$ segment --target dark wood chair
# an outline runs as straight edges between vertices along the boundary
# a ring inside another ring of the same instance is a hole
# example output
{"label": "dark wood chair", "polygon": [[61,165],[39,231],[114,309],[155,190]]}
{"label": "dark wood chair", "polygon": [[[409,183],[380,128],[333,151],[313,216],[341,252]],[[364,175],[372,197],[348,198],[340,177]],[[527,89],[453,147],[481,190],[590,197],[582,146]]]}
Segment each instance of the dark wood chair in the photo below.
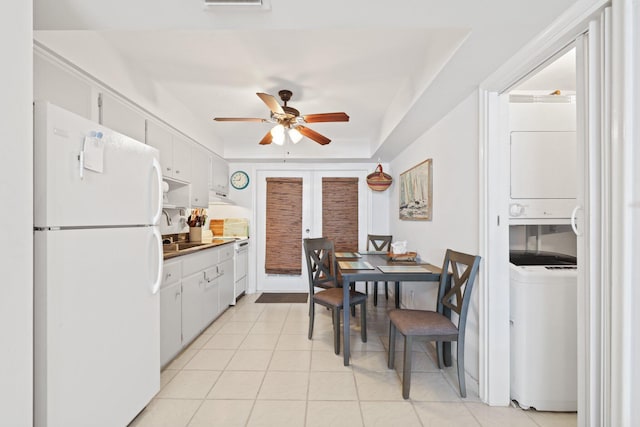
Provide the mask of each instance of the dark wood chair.
{"label": "dark wood chair", "polygon": [[[307,264],[309,287],[309,317],[309,327],[308,338],[312,340],[315,312],[315,304],[319,304],[332,310],[334,337],[334,350],[336,354],[340,354],[340,310],[344,308],[343,293],[342,285],[337,277],[337,265],[333,241],[325,238],[305,238],[303,243]],[[350,298],[349,302],[352,307],[361,305],[361,338],[363,342],[367,342],[366,325],[366,295],[350,289]],[[316,292],[315,287],[324,289]]]}
{"label": "dark wood chair", "polygon": [[[473,287],[477,274],[481,257],[465,254],[448,249],[445,256],[439,288],[436,311],[400,309],[393,309],[388,311],[390,321],[388,367],[394,369],[396,330],[403,335],[405,340],[404,347],[403,378],[402,393],[404,400],[409,398],[411,374],[412,346],[414,337],[422,337],[429,341],[435,341],[436,345],[439,369],[444,366],[451,366],[450,343],[457,340],[457,371],[461,398],[466,396],[464,357],[465,329],[469,304]],[[457,325],[452,320],[451,311],[457,313]]]}
{"label": "dark wood chair", "polygon": [[[367,237],[366,251],[373,251],[390,252],[392,239],[392,235],[375,235],[369,234]],[[374,306],[377,306],[378,290],[378,281],[373,282],[373,291],[374,297],[373,302]],[[388,282],[384,282],[385,290],[385,297],[388,301]],[[369,283],[365,283],[367,295],[368,293],[368,287]]]}

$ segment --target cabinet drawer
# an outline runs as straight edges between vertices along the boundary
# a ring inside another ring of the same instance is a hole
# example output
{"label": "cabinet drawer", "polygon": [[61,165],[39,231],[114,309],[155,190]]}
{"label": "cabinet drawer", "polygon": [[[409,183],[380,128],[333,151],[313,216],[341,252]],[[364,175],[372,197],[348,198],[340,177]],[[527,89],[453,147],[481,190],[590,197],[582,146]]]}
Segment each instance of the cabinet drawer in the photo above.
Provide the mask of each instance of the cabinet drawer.
{"label": "cabinet drawer", "polygon": [[228,260],[233,258],[234,254],[234,246],[236,245],[229,243],[231,244],[226,244],[218,248],[219,253],[219,257],[218,261],[221,262]]}
{"label": "cabinet drawer", "polygon": [[202,250],[193,254],[186,255],[181,257],[183,265],[182,269],[182,273],[185,277],[208,268],[214,266],[218,263],[218,253],[215,247],[214,248]]}
{"label": "cabinet drawer", "polygon": [[165,262],[163,265],[163,278],[161,286],[163,288],[177,282],[181,279],[182,269],[182,265],[181,261],[172,261],[170,262]]}

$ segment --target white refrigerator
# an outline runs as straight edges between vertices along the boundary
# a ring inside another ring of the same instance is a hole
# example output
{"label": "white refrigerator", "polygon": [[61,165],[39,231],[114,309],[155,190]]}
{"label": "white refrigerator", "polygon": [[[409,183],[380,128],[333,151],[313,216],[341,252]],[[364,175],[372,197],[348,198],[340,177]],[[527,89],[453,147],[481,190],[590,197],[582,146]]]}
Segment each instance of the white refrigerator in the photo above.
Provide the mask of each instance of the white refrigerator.
{"label": "white refrigerator", "polygon": [[158,150],[43,101],[35,105],[34,130],[34,422],[36,427],[125,426],[149,403],[160,387],[159,299],[158,291],[162,270],[162,239],[157,227],[162,207],[161,173]]}

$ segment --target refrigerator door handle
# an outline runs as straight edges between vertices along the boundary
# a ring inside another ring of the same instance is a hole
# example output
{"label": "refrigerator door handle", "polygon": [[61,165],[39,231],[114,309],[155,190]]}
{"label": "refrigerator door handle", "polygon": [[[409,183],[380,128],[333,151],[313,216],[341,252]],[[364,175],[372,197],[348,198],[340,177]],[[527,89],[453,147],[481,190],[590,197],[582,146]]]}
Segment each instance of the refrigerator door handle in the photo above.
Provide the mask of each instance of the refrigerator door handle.
{"label": "refrigerator door handle", "polygon": [[162,280],[163,261],[162,238],[158,227],[152,227],[152,234],[150,242],[149,260],[150,266],[150,270],[156,270],[156,276],[153,280],[151,286],[151,291],[154,295],[158,293]]}
{"label": "refrigerator door handle", "polygon": [[154,179],[152,179],[150,194],[150,205],[154,213],[151,219],[151,224],[154,225],[158,224],[162,213],[162,203],[163,199],[162,188],[162,173],[161,166],[158,160],[154,157],[152,161],[152,171]]}

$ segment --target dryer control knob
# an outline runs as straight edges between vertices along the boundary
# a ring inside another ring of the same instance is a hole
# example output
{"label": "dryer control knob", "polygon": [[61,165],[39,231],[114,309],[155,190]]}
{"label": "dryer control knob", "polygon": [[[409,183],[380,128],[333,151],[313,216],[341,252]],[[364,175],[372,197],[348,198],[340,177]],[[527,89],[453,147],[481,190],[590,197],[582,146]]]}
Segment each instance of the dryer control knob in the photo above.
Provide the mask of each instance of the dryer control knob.
{"label": "dryer control knob", "polygon": [[524,207],[520,204],[515,203],[510,205],[509,212],[510,210],[510,216],[514,217],[518,217],[522,215],[524,211]]}

